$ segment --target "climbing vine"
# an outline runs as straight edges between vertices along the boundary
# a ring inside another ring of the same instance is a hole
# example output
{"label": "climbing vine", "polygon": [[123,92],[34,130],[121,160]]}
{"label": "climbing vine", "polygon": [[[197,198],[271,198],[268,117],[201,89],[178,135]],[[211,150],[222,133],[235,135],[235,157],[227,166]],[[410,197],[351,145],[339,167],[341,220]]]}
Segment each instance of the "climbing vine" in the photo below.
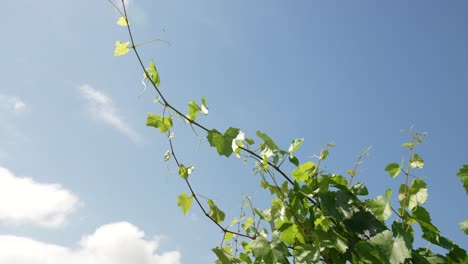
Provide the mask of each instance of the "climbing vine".
{"label": "climbing vine", "polygon": [[[375,198],[365,198],[369,193],[363,182],[355,182],[358,167],[368,151],[359,156],[353,169],[346,171],[347,176],[329,172],[322,168],[321,163],[326,160],[333,145],[327,145],[315,159],[302,162],[296,154],[304,139],[293,139],[288,149],[282,149],[265,133],[257,130],[255,138],[248,138],[240,128],[230,127],[223,131],[205,127],[197,118],[208,113],[207,99],[203,97],[199,102],[189,101],[187,112],[171,104],[159,88],[160,77],[153,59],[145,64],[137,49],[141,45],[164,40],[156,39],[140,44],[135,44],[124,0],[120,8],[112,1],[108,0],[121,14],[116,23],[127,30],[129,41],[115,41],[114,56],[123,56],[132,50],[143,73],[143,85],[152,85],[158,98],[156,102],[161,106],[161,113],[148,113],[146,125],[158,129],[168,141],[169,149],[164,155],[165,162],[172,159],[178,167],[178,173],[188,188],[177,197],[177,203],[184,215],[191,210],[194,203],[212,223],[223,232],[222,243],[212,249],[217,258],[216,263],[377,263],[468,263],[468,257],[466,251],[444,236],[431,221],[430,213],[424,207],[428,194],[427,184],[417,173],[426,163],[417,151],[426,134],[409,129],[410,140],[401,145],[407,153],[407,158],[384,167],[388,176],[402,182],[398,190],[387,189],[383,195]],[[258,176],[259,186],[273,195],[270,206],[263,209],[254,207],[249,197],[245,196],[240,216],[228,222],[225,214],[212,199],[200,196],[191,185],[191,173],[195,167],[185,165],[178,157],[174,146],[173,123],[179,121],[188,123],[193,131],[203,135],[209,145],[221,156],[229,157],[236,156],[252,162],[254,175]],[[422,230],[421,238],[430,244],[425,248],[413,248],[416,225]],[[457,174],[468,195],[468,165],[464,165]],[[468,235],[468,219],[460,223],[461,231]],[[284,161],[291,163],[294,168],[291,172],[283,170]],[[398,198],[398,204],[391,204],[391,198],[395,194]],[[443,250],[433,251],[431,245],[437,246]]]}

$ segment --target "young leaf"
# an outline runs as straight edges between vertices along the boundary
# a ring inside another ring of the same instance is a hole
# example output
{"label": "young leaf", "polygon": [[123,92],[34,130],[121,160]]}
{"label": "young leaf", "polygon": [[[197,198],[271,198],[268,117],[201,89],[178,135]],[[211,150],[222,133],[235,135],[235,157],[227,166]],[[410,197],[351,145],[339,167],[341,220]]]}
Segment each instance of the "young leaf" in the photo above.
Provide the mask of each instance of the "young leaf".
{"label": "young leaf", "polygon": [[208,113],[208,108],[206,102],[206,97],[202,97],[201,102],[202,100],[201,112],[205,115],[209,114]]}
{"label": "young leaf", "polygon": [[296,180],[298,182],[305,182],[310,179],[315,169],[316,165],[312,162],[309,161],[302,164],[292,172],[292,175],[295,181]]}
{"label": "young leaf", "polygon": [[[144,74],[144,78],[149,78],[153,84],[157,87],[160,85],[160,77],[153,60],[151,60],[149,65],[146,69],[146,73]],[[145,74],[148,73],[149,75],[149,77]]]}
{"label": "young leaf", "polygon": [[116,41],[115,44],[114,56],[120,56],[124,55],[129,52],[129,48],[128,47],[130,43],[131,42],[127,42],[121,43],[120,41]]}
{"label": "young leaf", "polygon": [[292,154],[293,153],[301,146],[304,140],[303,138],[301,139],[294,139],[291,144],[289,148],[288,149],[288,153]]}
{"label": "young leaf", "polygon": [[460,228],[467,236],[468,234],[468,219],[466,220],[465,220],[462,222],[460,222]]}
{"label": "young leaf", "polygon": [[179,173],[180,177],[184,178],[185,180],[188,179],[189,173],[190,175],[189,171],[189,168],[185,167],[184,164],[180,164],[179,167]]}
{"label": "young leaf", "polygon": [[392,212],[388,199],[387,202],[383,196],[379,196],[379,197],[365,201],[365,203],[368,209],[374,214],[377,219],[383,222],[384,221],[388,219],[391,215]]}
{"label": "young leaf", "polygon": [[209,131],[207,137],[208,141],[212,147],[216,147],[218,154],[221,155],[228,157],[232,154],[233,150],[232,149],[232,140],[236,138],[239,133],[240,129],[229,127],[224,134],[222,134],[218,131],[214,129]]}
{"label": "young leaf", "polygon": [[417,168],[422,169],[424,165],[424,161],[418,154],[414,153],[411,161],[410,162],[410,167],[413,168]]}
{"label": "young leaf", "polygon": [[457,172],[457,177],[459,177],[462,183],[466,193],[468,196],[468,164],[464,164],[462,168],[461,167],[458,173]]}
{"label": "young leaf", "polygon": [[232,255],[222,248],[220,247],[216,247],[211,250],[215,253],[218,258],[219,262],[216,263],[219,263],[224,264],[241,263],[242,261],[242,260]]}
{"label": "young leaf", "polygon": [[178,200],[177,205],[180,206],[184,215],[190,210],[193,200],[193,196],[189,196],[184,192],[178,196]]}
{"label": "young leaf", "polygon": [[416,179],[412,181],[411,188],[408,194],[408,202],[407,204],[409,209],[412,210],[417,206],[426,202],[428,194],[427,187],[426,183],[422,180],[420,179]]}
{"label": "young leaf", "polygon": [[126,18],[126,17],[123,16],[119,18],[117,22],[118,25],[123,26],[128,26],[128,22]]}
{"label": "young leaf", "polygon": [[152,113],[148,113],[146,124],[147,126],[151,126],[159,129],[160,132],[163,133],[170,130],[172,127],[172,118],[171,116],[167,117],[163,117]]}
{"label": "young leaf", "polygon": [[394,178],[401,172],[401,168],[399,164],[395,163],[391,163],[386,166],[385,171],[387,171],[393,179]]}
{"label": "young leaf", "polygon": [[190,101],[188,104],[188,113],[187,117],[191,120],[193,121],[198,115],[201,109],[197,103],[193,101]]}
{"label": "young leaf", "polygon": [[217,223],[224,221],[225,217],[225,213],[218,208],[214,203],[212,200],[208,200],[207,202],[210,208],[208,215]]}
{"label": "young leaf", "polygon": [[328,156],[329,153],[328,148],[327,150],[326,148],[322,150],[319,158],[321,160],[325,160]]}
{"label": "young leaf", "polygon": [[169,160],[171,156],[171,152],[168,150],[167,150],[164,155],[164,161],[168,161]]}
{"label": "young leaf", "polygon": [[403,143],[402,146],[405,147],[412,147],[416,144],[413,142],[405,142],[407,143]]}

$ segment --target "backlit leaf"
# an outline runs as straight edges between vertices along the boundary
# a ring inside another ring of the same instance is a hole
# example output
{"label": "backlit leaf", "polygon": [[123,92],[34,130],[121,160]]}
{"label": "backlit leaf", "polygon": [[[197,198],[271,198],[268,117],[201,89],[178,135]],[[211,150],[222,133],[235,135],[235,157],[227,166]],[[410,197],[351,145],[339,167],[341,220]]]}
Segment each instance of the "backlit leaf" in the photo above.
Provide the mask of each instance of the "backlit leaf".
{"label": "backlit leaf", "polygon": [[167,117],[163,117],[152,113],[148,113],[146,124],[147,126],[151,126],[159,129],[160,132],[163,133],[170,130],[172,127],[172,118],[171,116]]}
{"label": "backlit leaf", "polygon": [[218,208],[214,203],[212,200],[208,200],[207,202],[210,208],[208,215],[217,223],[224,221],[225,217],[225,213]]}
{"label": "backlit leaf", "polygon": [[189,196],[184,192],[178,196],[178,200],[177,205],[180,206],[184,215],[190,210],[193,200],[193,196]]}
{"label": "backlit leaf", "polygon": [[118,19],[117,24],[121,26],[127,26],[128,24],[128,23],[127,19],[123,16]]}
{"label": "backlit leaf", "polygon": [[387,171],[393,179],[394,178],[401,172],[401,168],[399,164],[395,163],[391,163],[386,166],[385,171]]}
{"label": "backlit leaf", "polygon": [[457,172],[457,177],[459,177],[462,183],[466,193],[468,196],[468,164],[464,164],[462,168],[461,167],[458,173]]}
{"label": "backlit leaf", "polygon": [[[146,69],[146,72],[144,75],[144,78],[149,78],[153,84],[157,87],[160,85],[160,77],[153,60],[151,60],[149,65]],[[149,76],[146,75],[146,73],[148,74]]]}
{"label": "backlit leaf", "polygon": [[315,169],[315,167],[316,165],[312,162],[309,161],[302,164],[292,172],[293,179],[299,182],[305,182],[310,179]]}
{"label": "backlit leaf", "polygon": [[129,47],[130,42],[126,42],[122,43],[120,41],[116,41],[115,44],[114,56],[120,56],[124,55],[129,52]]}
{"label": "backlit leaf", "polygon": [[375,217],[381,221],[384,221],[388,219],[391,215],[392,211],[388,200],[386,202],[386,200],[383,196],[379,196],[379,197],[365,201],[365,203],[367,207],[375,216]]}
{"label": "backlit leaf", "polygon": [[419,169],[423,168],[424,164],[424,161],[418,154],[414,153],[412,158],[410,162],[410,167],[413,168],[419,168]]}
{"label": "backlit leaf", "polygon": [[462,222],[460,222],[460,227],[463,232],[467,235],[468,235],[468,219],[466,220],[465,220]]}
{"label": "backlit leaf", "polygon": [[230,127],[231,128],[228,128],[224,134],[222,134],[218,131],[214,129],[209,131],[207,137],[208,141],[212,147],[216,147],[216,149],[219,155],[223,155],[227,157],[229,157],[232,153],[233,152],[232,147],[232,140],[236,138],[239,133],[239,129]]}

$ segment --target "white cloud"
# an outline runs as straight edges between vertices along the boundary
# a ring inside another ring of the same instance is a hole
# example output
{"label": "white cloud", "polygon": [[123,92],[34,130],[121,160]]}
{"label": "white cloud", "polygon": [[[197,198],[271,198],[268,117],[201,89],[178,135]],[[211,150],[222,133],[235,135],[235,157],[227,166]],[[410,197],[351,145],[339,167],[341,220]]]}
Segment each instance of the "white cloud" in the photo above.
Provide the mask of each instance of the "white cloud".
{"label": "white cloud", "polygon": [[25,110],[26,106],[25,102],[19,98],[14,96],[0,95],[0,111],[3,112],[3,111],[10,112],[20,112],[24,110]]}
{"label": "white cloud", "polygon": [[79,87],[80,90],[86,98],[89,104],[88,109],[89,113],[95,118],[104,122],[113,127],[122,133],[127,136],[136,143],[140,143],[143,141],[143,137],[132,128],[130,126],[123,117],[118,114],[118,109],[114,106],[112,101],[110,97],[103,93],[95,89],[89,85],[86,84]]}
{"label": "white cloud", "polygon": [[30,178],[23,178],[17,177],[7,169],[0,166],[0,222],[15,224],[33,224],[48,227],[58,227],[65,223],[67,215],[71,213],[76,207],[78,203],[78,198],[68,190],[57,184],[48,184],[36,182]]}
{"label": "white cloud", "polygon": [[0,236],[0,263],[13,264],[123,264],[180,264],[180,253],[177,251],[173,251],[161,253],[155,253],[159,246],[159,239],[147,240],[144,237],[144,233],[136,227],[126,222],[119,222],[106,225],[99,227],[93,234],[83,237],[78,247],[74,249],[56,245],[44,243],[27,238],[14,236]]}

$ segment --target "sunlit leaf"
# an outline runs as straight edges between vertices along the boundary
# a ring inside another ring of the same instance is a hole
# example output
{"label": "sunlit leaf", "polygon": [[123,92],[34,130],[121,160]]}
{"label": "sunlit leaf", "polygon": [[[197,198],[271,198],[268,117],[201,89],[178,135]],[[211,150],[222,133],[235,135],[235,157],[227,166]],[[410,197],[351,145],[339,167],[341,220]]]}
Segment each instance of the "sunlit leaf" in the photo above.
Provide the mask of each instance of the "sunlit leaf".
{"label": "sunlit leaf", "polygon": [[375,217],[381,221],[384,221],[388,219],[391,215],[392,211],[389,203],[383,196],[379,196],[379,197],[365,201],[365,203],[367,207],[375,216]]}
{"label": "sunlit leaf", "polygon": [[232,153],[233,152],[232,147],[232,140],[236,138],[239,133],[240,129],[229,127],[224,134],[222,134],[218,131],[214,129],[209,131],[207,137],[208,141],[212,147],[216,147],[216,149],[219,155],[223,155],[227,157],[229,157]]}
{"label": "sunlit leaf", "polygon": [[129,52],[129,47],[130,42],[126,42],[122,43],[120,41],[116,41],[115,44],[114,56],[120,56],[124,55]]}
{"label": "sunlit leaf", "polygon": [[202,100],[201,112],[205,115],[209,114],[208,113],[208,109],[206,101],[206,97],[202,97],[201,102]]}
{"label": "sunlit leaf", "polygon": [[212,250],[216,255],[218,259],[220,264],[224,264],[241,263],[242,261],[242,260],[236,257],[235,257],[222,248],[218,247],[214,248]]}
{"label": "sunlit leaf", "polygon": [[399,164],[395,163],[391,163],[386,166],[385,171],[387,171],[393,179],[394,178],[401,172],[401,168]]}
{"label": "sunlit leaf", "polygon": [[405,147],[412,147],[416,144],[413,142],[405,142],[407,143],[403,143],[402,146]]}
{"label": "sunlit leaf", "polygon": [[292,172],[293,179],[299,182],[305,182],[310,179],[315,169],[315,167],[316,165],[312,162],[309,161],[302,164]]}
{"label": "sunlit leaf", "polygon": [[288,153],[292,154],[293,153],[299,149],[299,148],[302,144],[304,140],[303,138],[301,139],[294,139],[288,149]]}
{"label": "sunlit leaf", "polygon": [[462,222],[460,222],[460,228],[467,236],[468,234],[468,219],[466,220],[465,220]]}
{"label": "sunlit leaf", "polygon": [[424,161],[418,154],[414,153],[412,158],[410,162],[410,167],[413,168],[419,168],[419,169],[423,168],[424,164]]}
{"label": "sunlit leaf", "polygon": [[122,16],[118,19],[117,23],[118,25],[123,26],[127,26],[128,24],[128,23],[127,19],[123,16]]}
{"label": "sunlit leaf", "polygon": [[178,196],[178,200],[177,205],[181,208],[184,215],[190,210],[193,200],[193,196],[189,196],[184,192]]}
{"label": "sunlit leaf", "polygon": [[[144,78],[149,78],[153,84],[157,87],[160,85],[160,77],[153,60],[151,60],[149,66],[145,69],[146,71],[145,75],[144,73]],[[146,75],[148,74],[149,76]]]}
{"label": "sunlit leaf", "polygon": [[214,203],[212,200],[208,200],[207,202],[210,208],[208,215],[217,223],[221,223],[225,218],[225,213],[218,208]]}
{"label": "sunlit leaf", "polygon": [[167,117],[163,117],[152,113],[148,113],[146,124],[147,126],[151,126],[159,129],[160,132],[163,133],[170,130],[172,127],[172,118],[171,116]]}
{"label": "sunlit leaf", "polygon": [[191,120],[193,121],[198,115],[201,109],[197,103],[193,101],[190,101],[188,104],[188,113],[187,117]]}
{"label": "sunlit leaf", "polygon": [[167,150],[164,155],[164,161],[168,161],[169,160],[171,156],[171,152],[168,150]]}
{"label": "sunlit leaf", "polygon": [[468,164],[464,164],[462,168],[461,167],[458,173],[457,172],[457,177],[459,177],[462,183],[466,193],[468,196]]}

